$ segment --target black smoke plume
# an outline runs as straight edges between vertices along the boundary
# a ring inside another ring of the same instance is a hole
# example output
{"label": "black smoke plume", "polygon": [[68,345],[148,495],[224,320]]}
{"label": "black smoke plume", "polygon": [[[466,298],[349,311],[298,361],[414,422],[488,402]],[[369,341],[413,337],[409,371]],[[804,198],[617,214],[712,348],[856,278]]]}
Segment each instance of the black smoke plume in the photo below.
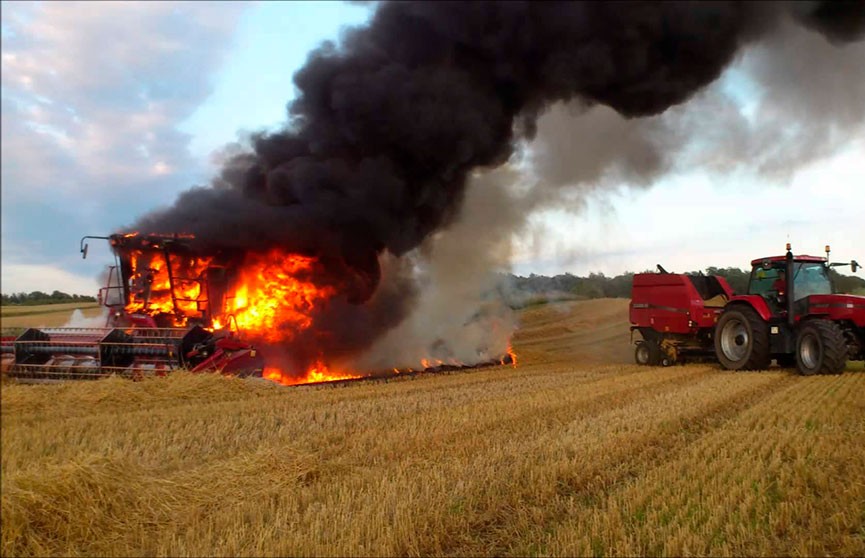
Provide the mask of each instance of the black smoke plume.
{"label": "black smoke plume", "polygon": [[289,106],[289,121],[282,131],[254,136],[251,151],[232,157],[212,186],[185,191],[170,209],[145,216],[132,228],[145,232],[186,232],[195,234],[201,251],[231,250],[263,252],[271,248],[317,256],[327,270],[321,281],[340,285],[345,295],[316,318],[314,331],[305,335],[304,354],[360,351],[403,319],[416,291],[409,281],[396,281],[380,291],[380,257],[385,251],[399,257],[451,222],[461,205],[470,171],[497,167],[511,157],[516,140],[532,137],[537,116],[553,102],[564,101],[606,105],[627,118],[654,115],[685,101],[720,75],[742,46],[770,32],[782,17],[791,17],[836,43],[861,39],[865,30],[865,4],[857,2],[751,3],[733,2],[472,2],[397,2],[378,5],[368,25],[346,31],[339,45],[326,43],[311,53],[304,67],[294,75],[298,96]]}

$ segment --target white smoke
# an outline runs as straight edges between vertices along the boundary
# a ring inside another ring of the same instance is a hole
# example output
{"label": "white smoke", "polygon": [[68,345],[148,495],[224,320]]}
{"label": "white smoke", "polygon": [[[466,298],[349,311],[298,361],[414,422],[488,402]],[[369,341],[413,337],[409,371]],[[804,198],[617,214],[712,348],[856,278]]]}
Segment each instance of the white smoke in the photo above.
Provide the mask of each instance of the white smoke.
{"label": "white smoke", "polygon": [[75,309],[72,313],[69,319],[62,327],[85,328],[95,328],[104,327],[107,322],[108,309],[103,307],[101,312],[98,316],[88,317],[79,309]]}
{"label": "white smoke", "polygon": [[[440,363],[469,365],[500,358],[507,352],[510,338],[516,327],[516,319],[504,296],[503,272],[508,271],[512,248],[511,233],[526,217],[519,208],[518,195],[511,187],[519,175],[511,165],[504,167],[472,177],[460,214],[451,226],[427,239],[424,244],[406,257],[411,259],[419,290],[418,299],[409,317],[382,337],[356,364],[360,369],[375,370],[386,367],[423,368],[420,359],[430,360],[430,366]],[[388,269],[395,265],[392,256],[383,259],[383,281],[388,281]]]}

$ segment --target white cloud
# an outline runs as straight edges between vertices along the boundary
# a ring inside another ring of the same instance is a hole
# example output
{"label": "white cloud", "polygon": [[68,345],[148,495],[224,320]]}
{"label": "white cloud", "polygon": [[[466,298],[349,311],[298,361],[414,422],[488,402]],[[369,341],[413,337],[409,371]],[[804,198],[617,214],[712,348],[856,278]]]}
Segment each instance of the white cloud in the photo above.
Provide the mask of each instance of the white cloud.
{"label": "white cloud", "polygon": [[[70,197],[96,193],[109,180],[120,182],[147,175],[159,164],[159,174],[169,174],[171,169],[195,165],[188,153],[189,136],[175,129],[177,123],[192,114],[211,92],[210,77],[223,59],[244,3],[95,2],[91,3],[43,2],[4,5],[4,21],[13,32],[3,38],[2,79],[4,94],[3,164],[12,163],[12,168],[4,172],[4,188],[16,189],[15,195],[32,198],[49,192]],[[73,173],[79,180],[67,180]]]}
{"label": "white cloud", "polygon": [[3,264],[2,269],[2,288],[4,293],[8,294],[22,292],[42,291],[49,293],[58,290],[71,294],[77,294],[95,296],[101,286],[94,278],[75,274],[53,266],[47,265],[19,264]]}
{"label": "white cloud", "polygon": [[[783,253],[785,242],[792,242],[794,252],[822,256],[824,244],[832,245],[833,261],[865,260],[865,191],[862,187],[862,178],[865,174],[865,143],[865,139],[851,143],[839,153],[796,172],[788,184],[772,184],[757,176],[739,175],[732,179],[698,170],[665,178],[650,190],[621,190],[613,194],[599,193],[589,197],[582,212],[545,211],[535,217],[535,223],[543,223],[534,233],[517,241],[516,273],[525,275],[531,272],[549,274],[569,272],[581,275],[599,271],[608,275],[651,269],[659,262],[669,270],[680,272],[703,269],[709,266],[748,268],[752,259]],[[841,273],[848,273],[850,268],[838,268]]]}
{"label": "white cloud", "polygon": [[[3,3],[2,70],[2,259],[4,275],[17,264],[58,263],[75,247],[78,235],[108,233],[152,207],[167,202],[206,172],[206,163],[193,158],[189,152],[190,135],[176,129],[211,94],[213,77],[231,47],[237,21],[249,3],[107,2]],[[73,271],[86,269],[81,261],[69,263]],[[54,274],[60,282],[71,278]],[[52,276],[51,266],[41,270]],[[4,281],[4,292],[13,287]]]}

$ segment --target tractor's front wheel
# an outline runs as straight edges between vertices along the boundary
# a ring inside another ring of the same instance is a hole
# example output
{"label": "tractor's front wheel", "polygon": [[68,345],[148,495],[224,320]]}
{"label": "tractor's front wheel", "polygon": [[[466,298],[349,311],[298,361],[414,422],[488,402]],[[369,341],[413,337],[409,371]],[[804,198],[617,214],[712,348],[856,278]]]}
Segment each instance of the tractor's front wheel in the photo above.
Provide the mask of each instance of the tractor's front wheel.
{"label": "tractor's front wheel", "polygon": [[762,319],[756,311],[748,307],[735,307],[725,311],[721,316],[716,326],[714,340],[716,356],[724,367],[731,370],[746,370],[767,369],[771,361],[769,347],[768,325]]}
{"label": "tractor's front wheel", "polygon": [[803,375],[824,374],[840,374],[846,366],[847,356],[847,347],[843,332],[837,324],[831,321],[822,319],[816,319],[809,321],[801,326],[796,341],[796,358],[798,371]]}

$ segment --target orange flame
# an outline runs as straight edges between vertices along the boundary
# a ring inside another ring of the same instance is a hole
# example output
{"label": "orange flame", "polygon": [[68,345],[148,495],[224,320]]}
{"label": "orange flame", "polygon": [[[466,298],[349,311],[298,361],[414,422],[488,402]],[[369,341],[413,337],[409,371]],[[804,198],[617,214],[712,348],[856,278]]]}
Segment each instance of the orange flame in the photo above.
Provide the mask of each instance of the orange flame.
{"label": "orange flame", "polygon": [[309,368],[305,376],[299,378],[288,375],[278,368],[266,367],[263,373],[263,377],[267,379],[283,385],[295,385],[343,380],[356,379],[363,377],[355,374],[336,372],[331,372],[326,365],[319,361]]}
{"label": "orange flame", "polygon": [[[515,368],[517,367],[517,355],[511,344],[510,343],[508,344],[507,353],[511,359],[512,366]],[[503,361],[502,364],[506,364]]]}
{"label": "orange flame", "polygon": [[[335,288],[319,286],[304,278],[312,273],[317,262],[315,258],[273,250],[266,254],[249,255],[244,263],[240,277],[226,301],[225,313],[234,316],[237,327],[253,337],[272,343],[290,341],[297,333],[311,326],[313,320],[312,313],[315,308],[336,294]],[[275,367],[269,367],[264,370],[263,377],[284,385],[289,385],[357,378],[361,376],[347,373],[330,371],[325,363],[319,358],[301,377]],[[215,319],[213,327],[222,326],[222,321]]]}
{"label": "orange flame", "polygon": [[133,272],[130,278],[133,296],[126,308],[129,313],[143,312],[152,315],[163,313],[175,315],[173,321],[176,326],[184,326],[189,317],[201,317],[207,301],[203,296],[202,286],[204,279],[204,273],[211,262],[211,258],[181,258],[173,253],[168,260],[173,278],[173,287],[166,261],[161,253],[145,253],[141,251],[135,251],[130,254],[130,262]]}
{"label": "orange flame", "polygon": [[[297,334],[313,325],[316,309],[338,293],[335,287],[317,285],[313,281],[318,263],[316,258],[274,250],[267,253],[249,253],[223,300],[208,301],[207,275],[214,258],[167,254],[161,251],[135,250],[130,253],[129,262],[132,268],[130,283],[132,297],[126,309],[130,313],[140,312],[154,316],[161,314],[169,316],[176,327],[186,326],[189,319],[209,318],[213,331],[235,326],[253,339],[275,344],[292,341]],[[264,369],[263,377],[284,385],[289,385],[361,378],[359,374],[329,369],[323,354],[301,374],[271,366]],[[451,359],[447,362],[428,357],[420,359],[421,370],[447,365],[462,366],[461,362]],[[517,356],[510,344],[507,350],[512,366],[517,367]],[[401,370],[394,368],[393,372],[398,375]],[[506,357],[500,363],[507,364]]]}
{"label": "orange flame", "polygon": [[317,303],[334,295],[335,289],[328,287],[318,287],[314,283],[300,279],[298,275],[311,271],[316,260],[310,257],[281,253],[276,249],[265,255],[254,255],[247,258],[239,281],[226,305],[227,313],[234,315],[238,327],[270,342],[290,340],[296,331],[308,328],[312,323],[311,312]]}

